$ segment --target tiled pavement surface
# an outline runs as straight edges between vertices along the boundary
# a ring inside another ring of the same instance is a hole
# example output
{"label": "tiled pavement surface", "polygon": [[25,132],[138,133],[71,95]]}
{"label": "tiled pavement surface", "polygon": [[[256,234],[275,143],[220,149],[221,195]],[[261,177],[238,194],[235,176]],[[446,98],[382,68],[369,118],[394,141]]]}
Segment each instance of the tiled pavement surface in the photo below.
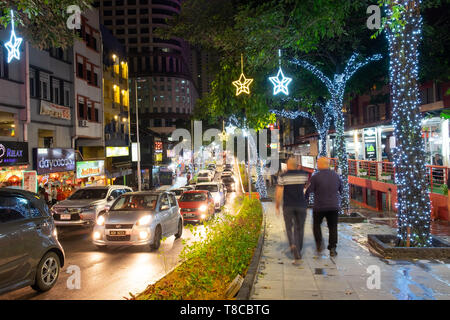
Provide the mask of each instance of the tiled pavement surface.
{"label": "tiled pavement surface", "polygon": [[[330,258],[328,250],[324,250],[320,256],[316,254],[312,231],[312,217],[309,211],[305,226],[305,235],[303,253],[303,258],[300,265],[296,266],[292,264],[293,258],[288,249],[288,243],[282,216],[276,217],[274,202],[263,203],[266,216],[266,237],[256,282],[251,299],[323,300],[348,300],[425,299],[450,300],[450,261],[430,260],[413,260],[409,261],[385,260],[371,254],[367,247],[367,234],[395,233],[395,230],[386,225],[381,225],[369,223],[353,224],[339,224],[338,256]],[[380,271],[380,289],[369,289],[367,285],[368,279],[371,275],[367,272],[367,268],[372,265],[378,267]],[[326,245],[328,240],[328,235],[325,220],[322,227]]]}

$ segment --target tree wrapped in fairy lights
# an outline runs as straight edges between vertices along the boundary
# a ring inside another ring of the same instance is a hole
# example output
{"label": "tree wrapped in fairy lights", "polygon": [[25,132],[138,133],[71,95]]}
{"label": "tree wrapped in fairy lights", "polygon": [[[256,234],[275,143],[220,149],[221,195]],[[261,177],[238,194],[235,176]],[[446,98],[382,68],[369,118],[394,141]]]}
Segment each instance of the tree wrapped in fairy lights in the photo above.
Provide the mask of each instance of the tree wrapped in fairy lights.
{"label": "tree wrapped in fairy lights", "polygon": [[362,59],[358,53],[354,53],[347,62],[343,73],[334,75],[333,79],[331,79],[324,74],[316,67],[305,60],[293,59],[291,62],[308,70],[316,76],[326,87],[330,95],[330,99],[336,132],[336,141],[335,148],[338,160],[339,173],[341,176],[343,184],[343,193],[341,199],[341,210],[346,213],[349,209],[350,203],[348,177],[348,161],[345,143],[344,130],[345,119],[343,109],[343,102],[346,85],[351,78],[357,71],[371,62],[380,60],[382,56],[378,54]]}
{"label": "tree wrapped in fairy lights", "polygon": [[[385,0],[381,2],[385,9],[386,17],[382,20],[389,44],[391,93],[393,106],[392,118],[394,126],[394,133],[396,140],[396,146],[394,154],[395,178],[398,196],[398,230],[397,234],[399,245],[407,245],[418,247],[432,246],[432,240],[430,232],[430,212],[429,183],[427,177],[425,149],[421,131],[421,124],[422,116],[420,110],[419,87],[419,69],[418,65],[419,49],[423,24],[420,10],[421,0]],[[375,36],[383,30],[379,30]]]}
{"label": "tree wrapped in fairy lights", "polygon": [[[326,102],[328,103],[322,104],[317,103],[313,106],[321,110],[321,117],[318,112],[295,110],[297,111],[283,110],[268,110],[272,113],[279,117],[287,118],[292,120],[301,117],[306,118],[312,121],[318,134],[319,134],[320,140],[319,157],[327,157],[327,150],[326,146],[327,136],[331,123],[333,119],[333,110],[332,105],[330,101]],[[299,101],[298,99],[292,99],[295,101]]]}

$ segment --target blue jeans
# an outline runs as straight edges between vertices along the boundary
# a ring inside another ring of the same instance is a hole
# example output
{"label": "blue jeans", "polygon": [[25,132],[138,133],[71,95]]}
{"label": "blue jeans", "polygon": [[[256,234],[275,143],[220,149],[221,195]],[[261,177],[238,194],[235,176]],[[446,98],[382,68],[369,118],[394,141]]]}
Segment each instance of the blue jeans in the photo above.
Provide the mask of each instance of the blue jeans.
{"label": "blue jeans", "polygon": [[301,256],[301,252],[303,244],[304,232],[304,227],[306,216],[306,208],[299,207],[295,207],[283,206],[283,212],[288,240],[291,248],[295,245],[295,248],[292,252],[295,259],[299,259]]}

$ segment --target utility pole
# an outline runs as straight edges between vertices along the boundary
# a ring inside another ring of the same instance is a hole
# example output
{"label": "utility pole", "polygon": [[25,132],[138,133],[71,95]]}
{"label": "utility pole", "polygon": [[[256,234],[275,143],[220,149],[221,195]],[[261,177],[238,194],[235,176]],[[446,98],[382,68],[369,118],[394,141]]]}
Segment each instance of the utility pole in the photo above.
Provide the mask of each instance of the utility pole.
{"label": "utility pole", "polygon": [[139,124],[138,105],[137,82],[137,79],[135,79],[135,95],[136,115],[136,135],[138,150],[137,172],[138,184],[138,191],[142,191],[142,185],[141,187],[142,182],[141,175],[141,158],[140,145]]}

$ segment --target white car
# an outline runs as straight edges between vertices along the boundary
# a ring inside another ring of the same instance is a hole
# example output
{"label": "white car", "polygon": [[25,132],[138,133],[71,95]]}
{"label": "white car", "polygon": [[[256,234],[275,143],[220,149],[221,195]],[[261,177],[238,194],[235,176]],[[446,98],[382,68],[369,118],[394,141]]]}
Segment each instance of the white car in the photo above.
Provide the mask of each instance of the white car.
{"label": "white car", "polygon": [[218,182],[209,182],[205,183],[199,183],[195,186],[195,190],[205,190],[210,192],[213,197],[215,205],[216,210],[220,209],[225,203],[225,194],[223,184]]}
{"label": "white car", "polygon": [[209,170],[201,170],[198,174],[197,178],[197,182],[209,182],[213,181],[214,177],[214,174]]}

